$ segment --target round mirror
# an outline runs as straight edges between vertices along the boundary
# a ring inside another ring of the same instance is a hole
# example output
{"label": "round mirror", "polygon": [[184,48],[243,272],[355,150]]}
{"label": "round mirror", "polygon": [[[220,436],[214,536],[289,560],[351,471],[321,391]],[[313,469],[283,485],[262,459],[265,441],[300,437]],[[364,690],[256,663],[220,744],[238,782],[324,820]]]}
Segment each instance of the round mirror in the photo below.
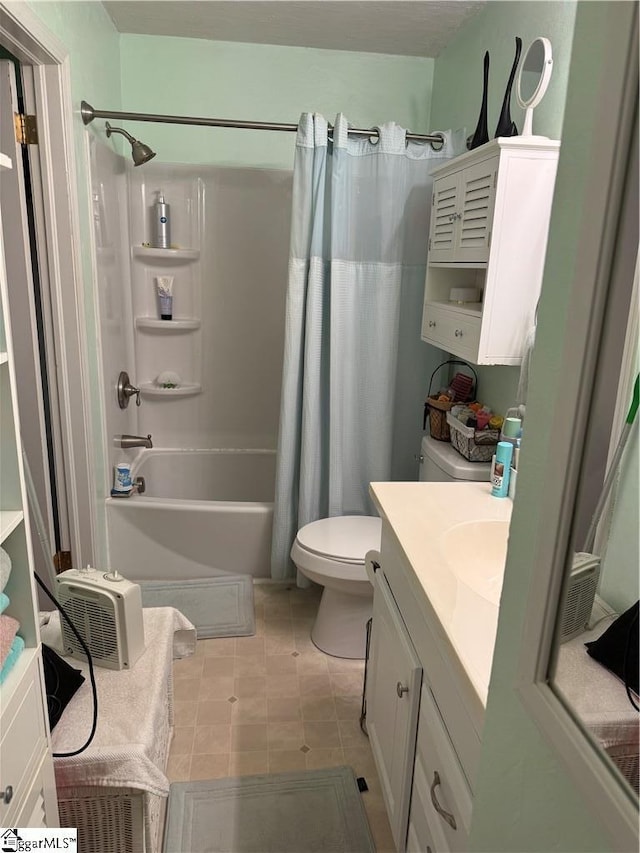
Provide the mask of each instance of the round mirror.
{"label": "round mirror", "polygon": [[541,37],[535,39],[528,49],[523,60],[517,82],[516,93],[518,102],[526,111],[522,136],[532,136],[532,124],[533,108],[539,104],[545,93],[550,80],[553,62],[551,44],[547,38]]}

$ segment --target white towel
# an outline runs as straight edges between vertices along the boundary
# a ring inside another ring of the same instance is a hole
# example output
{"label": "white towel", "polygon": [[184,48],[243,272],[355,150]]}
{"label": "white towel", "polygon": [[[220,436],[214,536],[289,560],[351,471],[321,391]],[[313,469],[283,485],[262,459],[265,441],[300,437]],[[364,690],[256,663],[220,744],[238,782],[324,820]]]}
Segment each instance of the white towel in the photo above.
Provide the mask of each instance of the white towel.
{"label": "white towel", "polygon": [[[98,723],[95,736],[90,746],[78,756],[54,759],[57,788],[85,786],[130,787],[146,791],[159,796],[168,796],[169,782],[165,774],[164,760],[173,724],[171,707],[172,660],[174,656],[174,639],[178,636],[180,657],[194,652],[196,635],[195,628],[177,609],[167,608],[143,608],[146,649],[131,670],[116,671],[94,666],[98,697]],[[73,666],[82,670],[86,680],[65,710],[52,735],[53,753],[70,752],[80,747],[89,735],[92,719],[92,693],[87,664],[83,661],[67,658]]]}

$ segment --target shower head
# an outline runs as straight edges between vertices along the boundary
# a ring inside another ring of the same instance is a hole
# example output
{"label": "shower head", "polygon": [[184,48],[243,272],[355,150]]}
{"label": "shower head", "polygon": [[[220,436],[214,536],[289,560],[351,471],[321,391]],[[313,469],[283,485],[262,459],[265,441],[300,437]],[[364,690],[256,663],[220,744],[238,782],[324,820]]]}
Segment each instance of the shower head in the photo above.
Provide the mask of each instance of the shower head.
{"label": "shower head", "polygon": [[157,155],[149,146],[136,139],[123,129],[112,127],[109,122],[106,122],[106,133],[108,138],[114,133],[122,134],[128,140],[131,145],[132,150],[131,152],[134,166],[142,165]]}

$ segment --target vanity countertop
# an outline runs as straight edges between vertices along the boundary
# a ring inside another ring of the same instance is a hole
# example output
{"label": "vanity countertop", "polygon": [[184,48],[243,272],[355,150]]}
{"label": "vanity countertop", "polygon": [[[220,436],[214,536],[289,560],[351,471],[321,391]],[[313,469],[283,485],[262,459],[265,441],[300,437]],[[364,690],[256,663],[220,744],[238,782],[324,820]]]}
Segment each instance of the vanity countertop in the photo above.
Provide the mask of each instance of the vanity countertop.
{"label": "vanity countertop", "polygon": [[381,516],[387,520],[407,561],[415,574],[414,590],[423,591],[429,605],[439,622],[439,635],[461,663],[461,675],[467,679],[483,711],[486,704],[498,615],[498,605],[504,569],[504,559],[496,561],[495,572],[491,578],[491,601],[462,581],[453,569],[457,564],[474,588],[474,558],[464,557],[463,550],[453,547],[450,532],[458,525],[489,522],[488,528],[497,532],[503,552],[506,554],[507,529],[512,510],[511,499],[491,497],[489,482],[464,482],[455,483],[409,482],[387,482],[371,483],[371,494]]}

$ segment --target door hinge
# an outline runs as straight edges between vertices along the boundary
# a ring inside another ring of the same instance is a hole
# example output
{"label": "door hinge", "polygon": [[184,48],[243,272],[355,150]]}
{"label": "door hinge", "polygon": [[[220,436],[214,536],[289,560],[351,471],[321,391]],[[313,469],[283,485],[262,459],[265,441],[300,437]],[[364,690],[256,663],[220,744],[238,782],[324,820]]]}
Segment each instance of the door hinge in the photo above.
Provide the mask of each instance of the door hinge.
{"label": "door hinge", "polygon": [[432,241],[430,237],[428,245],[428,249],[431,250]]}
{"label": "door hinge", "polygon": [[27,145],[38,144],[37,121],[35,115],[29,115],[14,113],[14,119],[16,138],[17,142],[22,145]]}
{"label": "door hinge", "polygon": [[72,568],[71,551],[58,551],[53,558],[56,575]]}

